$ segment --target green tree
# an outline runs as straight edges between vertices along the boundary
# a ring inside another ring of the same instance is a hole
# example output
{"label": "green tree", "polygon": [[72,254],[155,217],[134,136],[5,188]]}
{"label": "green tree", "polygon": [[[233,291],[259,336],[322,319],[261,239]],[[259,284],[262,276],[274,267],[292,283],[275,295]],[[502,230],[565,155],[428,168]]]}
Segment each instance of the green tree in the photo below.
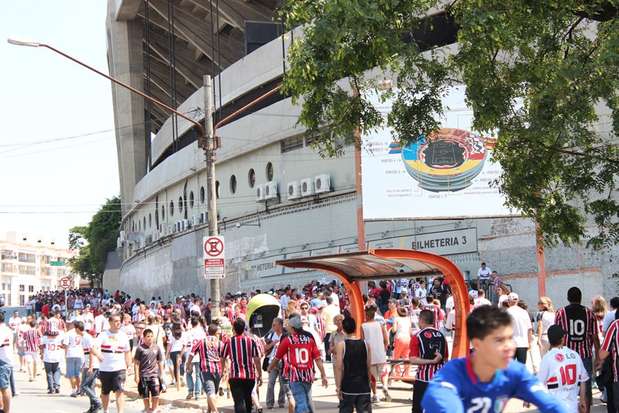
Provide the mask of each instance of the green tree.
{"label": "green tree", "polygon": [[121,221],[121,201],[119,197],[115,197],[107,200],[105,203],[93,217],[90,223],[85,226],[79,226],[71,228],[69,236],[69,243],[70,249],[79,251],[78,255],[71,259],[70,264],[73,272],[78,274],[82,277],[90,280],[92,284],[100,283],[105,269],[107,254],[115,249]]}
{"label": "green tree", "polygon": [[[324,156],[339,156],[342,141],[358,126],[364,133],[387,125],[394,129],[394,139],[407,143],[438,128],[437,119],[444,110],[441,99],[450,87],[458,83],[466,85],[466,98],[474,113],[473,127],[480,133],[499,132],[495,155],[504,170],[497,184],[510,205],[537,221],[548,244],[586,240],[596,247],[619,244],[619,205],[614,197],[619,161],[619,153],[615,141],[619,128],[619,22],[617,15],[619,0],[455,0],[448,5],[436,0],[288,0],[280,12],[289,29],[304,24],[304,35],[295,41],[289,52],[290,67],[285,76],[284,88],[302,108],[299,122],[313,135],[327,125],[334,133],[321,135],[315,144]],[[418,39],[420,31],[440,33],[426,14],[433,7],[457,28],[458,46],[446,49],[425,47]],[[376,93],[383,99],[394,98],[393,111],[383,118],[370,103],[366,92]],[[599,108],[609,109],[611,119],[610,136],[601,136],[593,130]],[[398,83],[394,92],[379,88],[384,73],[392,74]],[[594,234],[585,233],[588,217],[598,226]]]}

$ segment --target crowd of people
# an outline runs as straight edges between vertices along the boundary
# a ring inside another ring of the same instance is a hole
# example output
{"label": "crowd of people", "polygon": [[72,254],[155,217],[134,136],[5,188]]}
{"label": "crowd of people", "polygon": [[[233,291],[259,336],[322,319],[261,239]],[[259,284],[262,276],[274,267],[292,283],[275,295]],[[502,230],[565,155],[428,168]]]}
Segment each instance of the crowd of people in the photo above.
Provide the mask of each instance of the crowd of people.
{"label": "crowd of people", "polygon": [[[91,405],[87,413],[110,411],[110,393],[115,393],[117,412],[123,412],[126,381],[133,379],[144,402],[144,412],[158,412],[160,393],[171,387],[186,391],[186,400],[206,400],[208,412],[217,412],[221,397],[233,397],[235,413],[246,413],[279,407],[298,413],[315,412],[311,388],[319,377],[321,386],[329,386],[325,365],[332,362],[339,412],[371,412],[379,403],[393,399],[390,389],[394,381],[413,382],[412,412],[479,412],[500,411],[513,396],[536,405],[543,412],[588,412],[592,403],[592,383],[601,390],[609,412],[617,412],[619,404],[619,296],[610,300],[608,309],[605,298],[596,297],[589,308],[582,305],[582,293],[576,286],[566,291],[568,305],[556,311],[549,297],[540,297],[535,313],[484,264],[469,292],[470,311],[465,325],[471,348],[469,357],[449,361],[451,340],[456,328],[454,298],[447,282],[442,278],[369,282],[364,296],[365,320],[352,319],[347,292],[334,281],[325,285],[315,281],[297,289],[292,287],[226,295],[216,310],[212,301],[193,294],[165,302],[158,296],[146,301],[124,293],[95,289],[40,292],[29,300],[29,316],[0,314],[0,389],[3,412],[10,412],[11,397],[15,392],[14,370],[24,371],[33,382],[42,363],[49,395],[61,392],[61,371],[70,382],[70,397],[88,397]],[[277,298],[281,310],[265,335],[259,336],[247,318],[249,299],[262,292]],[[535,346],[542,356],[541,361],[527,360]],[[266,383],[266,398],[261,401],[259,388]],[[99,381],[101,388],[98,394],[94,384]],[[13,353],[19,357],[13,365]]]}

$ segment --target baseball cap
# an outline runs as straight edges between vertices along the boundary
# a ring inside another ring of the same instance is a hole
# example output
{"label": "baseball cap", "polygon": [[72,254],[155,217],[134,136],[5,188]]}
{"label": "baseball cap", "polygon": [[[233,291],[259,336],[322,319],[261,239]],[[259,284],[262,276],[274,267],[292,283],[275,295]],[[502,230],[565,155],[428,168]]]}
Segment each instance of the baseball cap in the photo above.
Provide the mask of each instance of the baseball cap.
{"label": "baseball cap", "polygon": [[514,301],[519,300],[519,297],[517,293],[513,292],[511,292],[508,296],[508,300]]}
{"label": "baseball cap", "polygon": [[560,325],[555,325],[549,326],[547,333],[549,342],[553,343],[557,343],[558,342],[564,337],[565,333]]}
{"label": "baseball cap", "polygon": [[297,316],[289,318],[288,323],[288,325],[292,328],[297,329],[301,329],[302,327],[302,321],[300,317]]}

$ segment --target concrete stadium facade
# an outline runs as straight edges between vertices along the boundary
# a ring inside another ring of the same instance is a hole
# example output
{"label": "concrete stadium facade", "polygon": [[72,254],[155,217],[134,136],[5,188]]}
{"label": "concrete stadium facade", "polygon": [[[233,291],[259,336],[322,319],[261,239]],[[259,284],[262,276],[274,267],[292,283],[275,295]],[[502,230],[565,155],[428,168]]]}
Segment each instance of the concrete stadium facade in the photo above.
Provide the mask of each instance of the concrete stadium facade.
{"label": "concrete stadium facade", "polygon": [[[312,149],[296,119],[300,109],[284,96],[280,96],[241,116],[217,130],[222,144],[217,151],[218,212],[220,229],[226,240],[227,277],[223,282],[223,291],[251,290],[302,284],[312,279],[328,279],[329,275],[308,271],[295,271],[276,266],[274,261],[283,259],[357,251],[356,200],[353,147],[345,147],[343,157],[324,160]],[[153,112],[149,115],[141,98],[113,86],[114,105],[123,208],[122,232],[118,245],[122,263],[118,281],[103,281],[106,288],[120,288],[140,297],[161,296],[165,299],[192,292],[209,296],[209,283],[203,278],[202,239],[207,233],[205,188],[206,180],[204,154],[198,146],[190,122]],[[481,261],[485,261],[532,305],[537,298],[537,271],[535,229],[531,221],[522,218],[421,221],[374,221],[365,223],[368,247],[415,247],[445,255],[454,261],[468,278],[475,278]],[[227,64],[215,79],[216,102],[223,115],[273,87],[283,75],[285,50],[294,36],[288,33]],[[587,299],[599,294],[616,295],[619,289],[613,263],[617,251],[594,252],[583,247],[560,247],[546,249],[547,289],[549,296],[559,304],[565,303],[565,290],[572,285],[581,286]],[[144,28],[145,12],[139,1],[110,0],[107,24],[110,73],[146,91]],[[192,79],[183,68],[170,65],[185,85],[177,106],[181,112],[191,114],[199,121],[203,120],[204,97],[196,76]],[[288,197],[288,183],[318,178],[329,180],[329,191],[297,197]],[[209,17],[195,8],[200,1],[174,2],[177,7],[208,22]],[[193,54],[203,74],[210,71],[198,43]],[[271,200],[258,199],[257,190],[268,187],[278,193]],[[168,103],[164,86],[159,85],[152,94]],[[191,34],[184,32],[178,40],[188,47],[192,46]],[[472,242],[456,244],[448,240],[465,236]],[[151,122],[157,125],[150,134],[146,134],[145,126]],[[266,6],[260,2],[242,1],[246,5]],[[221,0],[223,5],[237,2]]]}

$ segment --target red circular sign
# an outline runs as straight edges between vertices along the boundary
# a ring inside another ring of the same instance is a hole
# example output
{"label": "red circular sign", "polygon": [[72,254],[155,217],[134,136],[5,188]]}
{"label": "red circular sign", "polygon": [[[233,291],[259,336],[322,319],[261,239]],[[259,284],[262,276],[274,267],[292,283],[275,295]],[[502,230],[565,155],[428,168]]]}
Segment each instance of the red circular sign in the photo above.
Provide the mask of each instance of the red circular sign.
{"label": "red circular sign", "polygon": [[204,249],[206,254],[213,257],[220,256],[223,252],[224,247],[223,243],[219,238],[211,237],[206,240],[204,244]]}
{"label": "red circular sign", "polygon": [[72,284],[72,280],[71,278],[65,277],[66,278],[61,278],[59,283],[62,288],[69,288]]}

